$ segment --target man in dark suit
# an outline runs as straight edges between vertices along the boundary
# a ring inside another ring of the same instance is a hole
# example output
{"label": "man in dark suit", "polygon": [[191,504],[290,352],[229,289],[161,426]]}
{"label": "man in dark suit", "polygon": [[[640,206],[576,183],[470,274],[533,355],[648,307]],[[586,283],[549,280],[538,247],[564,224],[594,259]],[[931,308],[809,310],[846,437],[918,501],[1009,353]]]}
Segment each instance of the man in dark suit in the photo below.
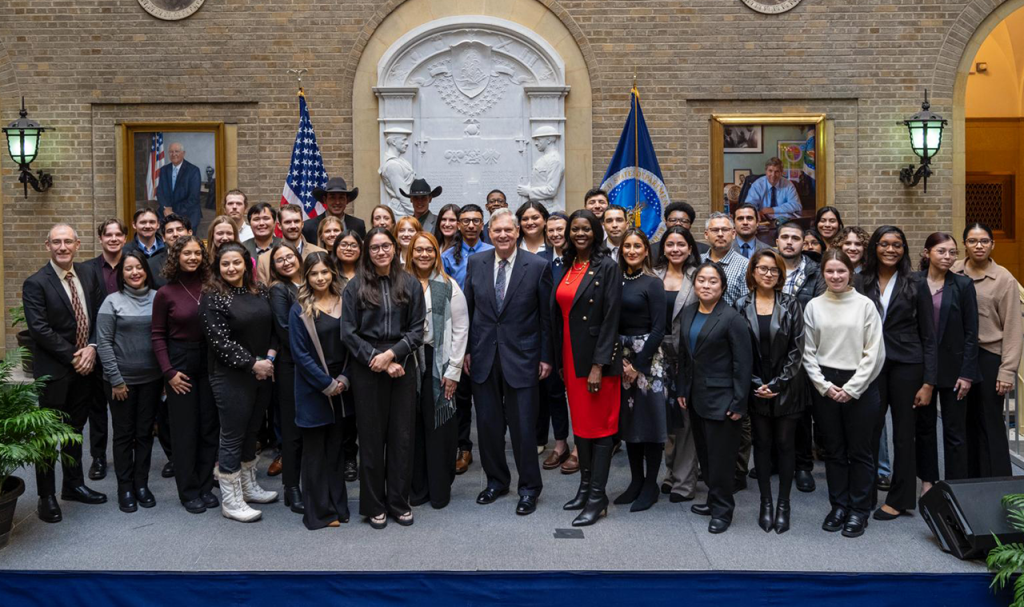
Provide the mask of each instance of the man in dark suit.
{"label": "man in dark suit", "polygon": [[181,143],[172,143],[167,150],[171,163],[160,168],[157,191],[158,211],[161,220],[172,213],[187,217],[196,229],[200,225],[201,217],[200,191],[202,178],[199,168],[185,160],[185,151]]}
{"label": "man in dark suit", "polygon": [[[34,377],[50,376],[39,398],[40,406],[64,412],[75,432],[82,433],[88,414],[88,408],[95,391],[97,360],[95,342],[95,322],[98,309],[104,297],[104,291],[94,272],[73,261],[81,243],[75,230],[67,224],[57,224],[48,233],[46,244],[51,260],[23,283],[23,305],[28,329],[34,342],[33,371]],[[106,503],[106,496],[85,486],[81,461],[82,443],[64,444],[60,450],[72,460],[62,458],[63,479],[61,499],[89,504]],[[62,520],[62,514],[55,496],[56,484],[54,467],[37,467],[38,517],[45,522],[55,523]]]}
{"label": "man in dark suit", "polygon": [[358,186],[349,190],[344,178],[330,178],[324,188],[317,188],[312,191],[313,197],[324,205],[326,212],[305,221],[302,230],[302,234],[306,241],[312,244],[317,244],[317,234],[320,222],[328,215],[333,215],[341,219],[345,230],[352,230],[358,233],[361,238],[365,238],[366,230],[364,220],[346,214],[347,205],[357,198],[359,191]]}
{"label": "man in dark suit", "polygon": [[[126,227],[119,218],[108,218],[97,227],[97,234],[101,244],[101,254],[81,264],[91,272],[104,290],[104,295],[108,295],[118,290],[116,277],[117,267],[121,260],[122,252],[126,239]],[[89,407],[89,438],[92,463],[88,475],[91,480],[103,480],[106,476],[107,468],[106,453],[107,447],[108,415],[107,411],[108,403],[101,384],[97,382],[95,395]]]}
{"label": "man in dark suit", "polygon": [[539,383],[551,372],[550,299],[552,279],[548,263],[539,257],[517,247],[519,228],[514,215],[506,208],[493,213],[490,222],[491,238],[495,249],[469,257],[465,291],[470,321],[468,360],[474,401],[476,405],[479,447],[482,465],[487,476],[487,487],[478,495],[477,504],[489,504],[508,492],[511,478],[505,455],[505,432],[509,430],[519,477],[517,514],[527,515],[535,511],[542,484],[536,451],[535,436],[539,402]]}

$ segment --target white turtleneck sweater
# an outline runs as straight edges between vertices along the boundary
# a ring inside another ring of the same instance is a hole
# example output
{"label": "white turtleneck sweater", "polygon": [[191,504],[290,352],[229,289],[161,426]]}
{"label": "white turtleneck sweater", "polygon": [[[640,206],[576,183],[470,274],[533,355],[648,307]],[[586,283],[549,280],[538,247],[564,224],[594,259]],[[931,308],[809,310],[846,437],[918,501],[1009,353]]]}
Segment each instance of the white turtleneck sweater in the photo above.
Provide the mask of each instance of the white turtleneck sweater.
{"label": "white turtleneck sweater", "polygon": [[859,398],[880,373],[885,360],[885,355],[881,319],[876,307],[870,299],[849,288],[846,292],[836,293],[829,290],[808,302],[804,310],[805,338],[803,360],[807,375],[820,394],[824,396],[832,384],[825,379],[820,367],[825,367],[855,372],[849,381],[840,388],[855,398]]}

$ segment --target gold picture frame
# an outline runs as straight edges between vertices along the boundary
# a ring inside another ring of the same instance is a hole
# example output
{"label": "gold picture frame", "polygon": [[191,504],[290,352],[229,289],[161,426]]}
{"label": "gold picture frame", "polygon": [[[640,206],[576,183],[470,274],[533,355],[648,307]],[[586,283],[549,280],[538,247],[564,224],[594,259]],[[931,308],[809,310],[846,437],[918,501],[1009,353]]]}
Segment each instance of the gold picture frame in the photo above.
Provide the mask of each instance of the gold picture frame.
{"label": "gold picture frame", "polygon": [[724,179],[724,137],[726,125],[764,126],[769,125],[800,126],[815,126],[815,201],[817,209],[832,204],[833,193],[829,188],[828,178],[832,160],[827,153],[828,146],[825,114],[712,114],[710,121],[710,151],[711,165],[709,185],[710,207],[711,211],[722,211],[724,207],[721,195]]}
{"label": "gold picture frame", "polygon": [[[127,122],[118,125],[118,170],[120,186],[117,196],[118,214],[128,227],[129,239],[135,235],[130,222],[135,211],[136,174],[137,175],[135,137],[137,133],[159,132],[164,133],[211,133],[214,138],[214,169],[216,176],[213,194],[215,202],[215,215],[223,214],[223,199],[231,184],[238,179],[233,175],[227,161],[228,140],[225,122]],[[200,234],[200,226],[193,226],[194,233]]]}

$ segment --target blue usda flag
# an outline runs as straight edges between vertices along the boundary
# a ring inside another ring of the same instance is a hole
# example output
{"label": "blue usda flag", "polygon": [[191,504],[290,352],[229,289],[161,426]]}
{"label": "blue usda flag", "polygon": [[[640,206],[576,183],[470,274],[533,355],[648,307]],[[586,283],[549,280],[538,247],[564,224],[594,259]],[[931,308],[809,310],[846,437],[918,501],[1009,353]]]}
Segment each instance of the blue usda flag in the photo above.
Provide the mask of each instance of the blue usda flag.
{"label": "blue usda flag", "polygon": [[634,86],[631,91],[631,109],[616,149],[601,185],[609,194],[610,203],[625,208],[631,224],[642,229],[650,239],[662,231],[662,210],[670,201],[641,109],[638,89]]}

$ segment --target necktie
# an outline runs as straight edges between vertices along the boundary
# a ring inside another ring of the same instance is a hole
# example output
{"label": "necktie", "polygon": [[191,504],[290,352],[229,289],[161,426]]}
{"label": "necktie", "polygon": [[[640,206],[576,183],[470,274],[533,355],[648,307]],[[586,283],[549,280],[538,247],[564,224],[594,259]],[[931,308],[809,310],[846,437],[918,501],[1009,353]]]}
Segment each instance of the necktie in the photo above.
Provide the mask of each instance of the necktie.
{"label": "necktie", "polygon": [[88,322],[74,282],[74,276],[72,272],[67,272],[65,278],[70,288],[71,301],[76,323],[76,348],[80,349],[88,346]]}
{"label": "necktie", "polygon": [[773,208],[777,206],[777,191],[775,186],[771,186],[771,207]]}
{"label": "necktie", "polygon": [[741,245],[741,252],[744,257],[749,259],[750,255],[750,245],[747,243],[745,243]]}
{"label": "necktie", "polygon": [[[180,167],[176,166],[172,168],[172,191],[175,187],[176,185],[176,181],[178,174],[179,168]],[[773,202],[774,200],[774,188],[773,190]]]}
{"label": "necktie", "polygon": [[506,276],[506,271],[508,264],[508,260],[501,260],[499,264],[498,274],[495,283],[495,293],[498,306],[498,311],[500,312],[503,306],[503,302],[505,294]]}

